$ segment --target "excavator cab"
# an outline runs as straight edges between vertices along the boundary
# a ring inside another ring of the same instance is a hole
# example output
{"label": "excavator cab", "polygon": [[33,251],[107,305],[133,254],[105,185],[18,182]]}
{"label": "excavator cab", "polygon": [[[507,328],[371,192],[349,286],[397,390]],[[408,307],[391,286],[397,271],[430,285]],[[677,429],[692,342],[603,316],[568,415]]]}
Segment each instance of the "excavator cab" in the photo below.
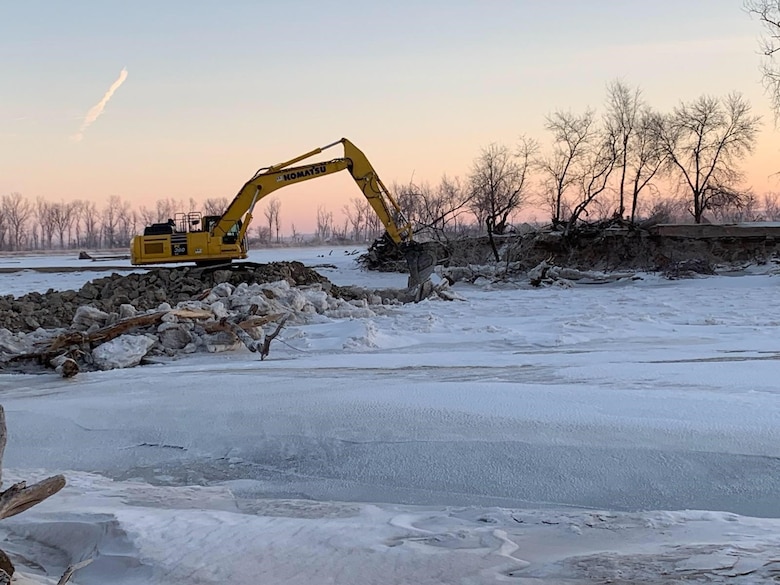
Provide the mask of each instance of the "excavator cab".
{"label": "excavator cab", "polygon": [[240,236],[241,233],[242,221],[239,219],[230,227],[222,237],[223,243],[230,244],[235,244]]}

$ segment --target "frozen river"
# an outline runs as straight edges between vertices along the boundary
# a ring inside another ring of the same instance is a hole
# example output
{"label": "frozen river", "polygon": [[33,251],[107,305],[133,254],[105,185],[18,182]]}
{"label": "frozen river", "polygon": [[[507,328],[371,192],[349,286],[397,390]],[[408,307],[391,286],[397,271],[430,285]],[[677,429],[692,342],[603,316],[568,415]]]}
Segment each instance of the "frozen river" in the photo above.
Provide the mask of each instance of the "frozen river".
{"label": "frozen river", "polygon": [[[0,382],[12,433],[7,456],[8,465],[82,470],[161,483],[200,483],[249,478],[255,494],[420,504],[561,505],[623,510],[666,509],[713,509],[760,516],[780,516],[780,400],[777,388],[780,311],[768,302],[780,283],[772,276],[758,275],[669,282],[650,275],[643,280],[573,289],[455,286],[464,301],[433,301],[381,310],[373,318],[328,321],[289,329],[268,360],[260,363],[253,354],[197,355],[170,364],[123,371],[87,373],[70,382],[47,376],[4,377]],[[336,280],[372,278],[352,268],[354,258],[340,252],[329,269]],[[323,263],[322,253],[309,252],[309,264]],[[400,275],[377,275],[379,281]]]}
{"label": "frozen river", "polygon": [[[558,579],[590,577],[613,566],[596,581],[628,574],[651,584],[661,568],[700,572],[717,583],[721,564],[752,562],[750,575],[771,578],[778,531],[776,521],[747,517],[780,518],[780,366],[778,278],[767,271],[671,282],[654,275],[605,285],[533,289],[523,282],[456,284],[459,301],[425,301],[415,305],[375,307],[364,318],[322,318],[284,329],[264,362],[251,353],[197,354],[167,363],[107,372],[84,372],[69,381],[48,375],[0,375],[0,393],[10,429],[4,464],[12,477],[64,473],[72,486],[9,524],[9,538],[67,550],[94,547],[104,559],[82,572],[83,583],[178,583],[197,573],[205,583],[240,582],[311,583],[318,564],[347,583],[402,583],[413,572],[421,583],[486,583],[512,576]],[[403,275],[360,273],[349,250],[285,250],[285,259],[297,256],[339,284],[403,286]],[[74,521],[86,531],[79,546],[70,545]],[[203,551],[221,551],[219,561],[203,569]],[[24,290],[23,276],[40,272],[15,273],[13,287]],[[74,287],[88,275],[67,274]],[[276,251],[252,260],[280,259]],[[458,553],[480,551],[467,562]],[[592,566],[575,555],[590,554]]]}

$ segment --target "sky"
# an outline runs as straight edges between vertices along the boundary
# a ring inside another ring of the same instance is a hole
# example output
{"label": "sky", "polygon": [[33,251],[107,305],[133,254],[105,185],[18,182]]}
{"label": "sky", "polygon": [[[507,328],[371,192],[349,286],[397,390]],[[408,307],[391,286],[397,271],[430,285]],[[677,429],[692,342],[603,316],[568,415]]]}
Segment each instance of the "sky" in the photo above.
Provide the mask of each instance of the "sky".
{"label": "sky", "polygon": [[[346,136],[365,152],[385,183],[436,182],[444,175],[465,177],[480,149],[492,143],[515,145],[522,134],[537,138],[545,145],[544,117],[557,110],[581,111],[604,104],[606,84],[617,79],[641,88],[649,105],[663,111],[704,94],[723,96],[732,91],[742,91],[765,121],[756,153],[746,162],[747,184],[760,192],[780,189],[774,176],[780,141],[760,81],[759,24],[743,11],[741,0],[688,0],[644,2],[619,0],[560,0],[552,4],[536,0],[343,2],[187,1],[31,1],[7,3],[0,10],[0,153],[0,195],[17,191],[32,199],[106,201],[111,194],[151,208],[159,198],[232,197],[257,168],[277,163]],[[318,205],[335,211],[360,193],[345,173],[280,191],[283,231],[295,221],[298,232],[313,229]]]}

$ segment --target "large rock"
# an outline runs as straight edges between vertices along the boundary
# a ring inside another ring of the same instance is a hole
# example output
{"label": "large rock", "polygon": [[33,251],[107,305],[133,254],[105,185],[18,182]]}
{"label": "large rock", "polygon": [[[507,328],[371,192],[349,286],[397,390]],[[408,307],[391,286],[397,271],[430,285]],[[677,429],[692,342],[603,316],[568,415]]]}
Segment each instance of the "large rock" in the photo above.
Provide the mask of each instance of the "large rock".
{"label": "large rock", "polygon": [[87,330],[96,325],[99,326],[103,326],[108,322],[109,314],[94,307],[89,305],[83,305],[78,307],[74,316],[72,324],[76,329],[83,330]]}
{"label": "large rock", "polygon": [[126,334],[98,346],[92,352],[92,356],[95,366],[102,370],[132,367],[138,365],[154,344],[155,340],[143,335],[132,335]]}
{"label": "large rock", "polygon": [[0,354],[17,355],[27,352],[27,348],[26,346],[19,337],[19,336],[4,328],[0,328]]}
{"label": "large rock", "polygon": [[161,344],[164,348],[174,350],[179,350],[184,348],[193,341],[193,337],[187,327],[181,324],[172,322],[163,322],[158,326],[157,333]]}
{"label": "large rock", "polygon": [[221,332],[208,333],[201,336],[201,341],[206,349],[210,353],[216,353],[236,350],[242,346],[241,342],[236,335],[228,331],[219,331]]}

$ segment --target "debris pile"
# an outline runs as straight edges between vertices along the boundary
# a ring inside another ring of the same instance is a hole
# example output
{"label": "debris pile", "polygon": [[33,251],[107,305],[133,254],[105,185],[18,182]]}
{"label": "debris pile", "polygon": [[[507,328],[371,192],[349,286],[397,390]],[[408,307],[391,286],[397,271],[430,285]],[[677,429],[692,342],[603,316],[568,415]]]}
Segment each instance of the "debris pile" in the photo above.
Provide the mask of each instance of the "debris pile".
{"label": "debris pile", "polygon": [[[78,291],[30,293],[19,298],[0,297],[0,367],[29,371],[31,366],[54,368],[66,378],[86,369],[107,369],[131,367],[160,356],[232,350],[243,346],[265,358],[271,341],[285,323],[303,324],[325,319],[373,317],[384,306],[410,301],[409,292],[393,290],[379,291],[333,285],[329,280],[298,262],[246,265],[209,269],[187,267],[164,269],[124,276],[116,274],[89,282]],[[430,286],[426,294],[446,298],[446,282],[436,287]]]}
{"label": "debris pile", "polygon": [[612,272],[608,273],[597,271],[583,271],[571,268],[562,267],[551,264],[551,260],[545,260],[529,271],[527,275],[531,285],[535,287],[554,285],[566,287],[571,286],[576,283],[583,284],[603,284],[627,279],[634,280],[641,278],[632,272]]}
{"label": "debris pile", "polygon": [[503,281],[509,281],[525,274],[524,266],[519,262],[500,262],[502,263],[482,264],[468,264],[460,266],[455,266],[437,267],[437,272],[451,284],[458,282],[468,282],[474,284],[482,284]]}
{"label": "debris pile", "polygon": [[665,277],[671,280],[690,278],[694,278],[699,275],[712,275],[717,274],[708,260],[700,258],[692,258],[676,262],[672,262],[664,269],[663,273]]}
{"label": "debris pile", "polygon": [[172,306],[188,300],[221,283],[228,283],[236,286],[242,283],[255,283],[285,281],[294,286],[319,283],[327,292],[333,286],[325,277],[297,262],[277,262],[266,264],[247,263],[216,268],[180,267],[155,269],[149,272],[124,275],[116,274],[94,280],[86,284],[79,291],[49,291],[45,293],[32,292],[16,298],[10,295],[0,297],[0,327],[15,332],[32,332],[39,328],[53,329],[70,327],[80,307],[89,306],[110,315],[117,314],[113,319],[126,316],[128,308],[120,309],[124,305],[130,305],[136,312],[155,309],[163,302]]}

